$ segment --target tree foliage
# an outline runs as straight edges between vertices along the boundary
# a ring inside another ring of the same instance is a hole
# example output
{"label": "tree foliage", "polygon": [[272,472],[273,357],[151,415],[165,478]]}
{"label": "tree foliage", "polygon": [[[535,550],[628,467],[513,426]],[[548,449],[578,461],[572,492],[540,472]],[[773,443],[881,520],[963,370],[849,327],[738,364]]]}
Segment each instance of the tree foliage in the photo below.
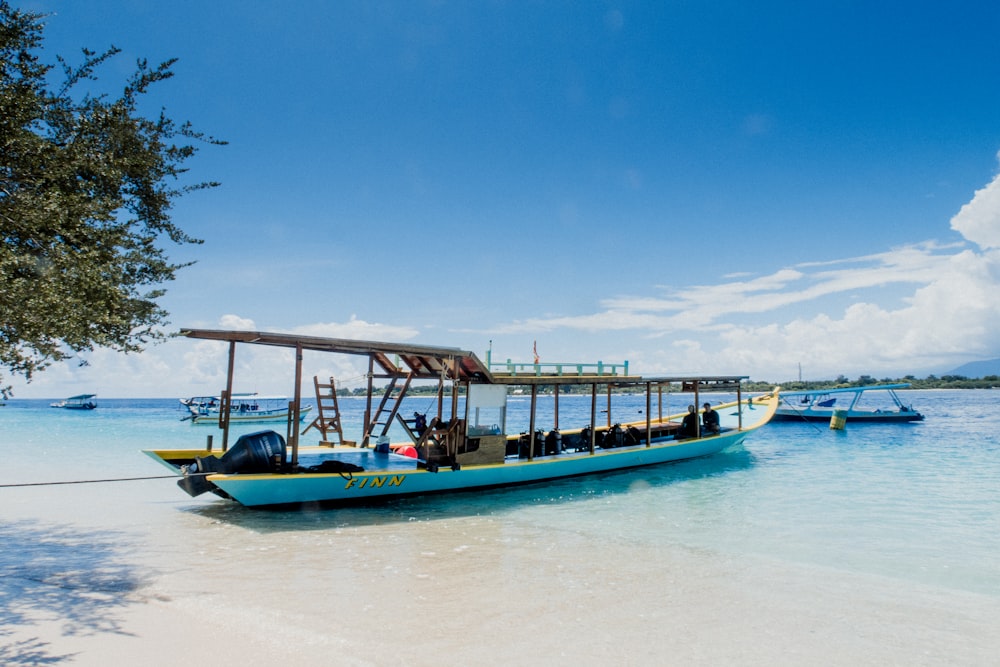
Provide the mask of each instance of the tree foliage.
{"label": "tree foliage", "polygon": [[165,293],[162,286],[187,264],[171,264],[163,247],[167,241],[177,244],[200,244],[170,221],[171,202],[187,192],[212,187],[217,183],[180,184],[185,162],[197,152],[196,144],[224,144],[193,130],[189,123],[177,124],[163,113],[146,119],[137,108],[151,86],[172,76],[173,59],[154,67],[141,60],[117,97],[79,92],[105,62],[120,52],[113,46],[101,53],[84,49],[78,66],[57,57],[59,68],[39,62],[44,26],[42,15],[17,10],[0,0],[0,235],[0,366],[27,380],[52,363],[101,346],[128,353],[141,350],[147,343],[163,339],[167,313],[156,301]]}

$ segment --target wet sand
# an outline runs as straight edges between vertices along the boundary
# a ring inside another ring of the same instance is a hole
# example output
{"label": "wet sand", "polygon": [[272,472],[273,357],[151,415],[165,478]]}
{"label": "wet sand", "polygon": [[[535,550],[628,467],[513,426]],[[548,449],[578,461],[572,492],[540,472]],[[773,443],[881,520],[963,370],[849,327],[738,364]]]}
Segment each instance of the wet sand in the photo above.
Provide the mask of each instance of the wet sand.
{"label": "wet sand", "polygon": [[208,541],[185,553],[136,554],[144,561],[137,570],[155,573],[130,578],[101,567],[57,576],[29,567],[5,572],[0,588],[5,607],[0,659],[4,664],[143,665],[214,664],[220,665],[331,664],[355,665],[624,664],[990,665],[1000,656],[1000,602],[992,597],[882,578],[759,559],[733,558],[679,547],[666,550],[626,542],[601,546],[602,563],[587,559],[585,540],[532,527],[470,519],[330,531],[252,535],[239,547],[230,542],[216,554]]}

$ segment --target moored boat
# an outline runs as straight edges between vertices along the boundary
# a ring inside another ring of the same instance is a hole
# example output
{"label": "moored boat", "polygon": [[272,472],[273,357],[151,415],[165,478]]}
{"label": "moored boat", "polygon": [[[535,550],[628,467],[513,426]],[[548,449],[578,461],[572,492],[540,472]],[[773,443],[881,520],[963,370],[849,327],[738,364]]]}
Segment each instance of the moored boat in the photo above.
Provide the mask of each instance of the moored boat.
{"label": "moored boat", "polygon": [[[289,398],[285,396],[261,396],[255,394],[233,394],[228,401],[228,420],[234,423],[250,423],[287,422],[289,415]],[[182,403],[189,409],[188,419],[197,424],[218,424],[223,408],[223,401],[221,397],[193,397]],[[299,410],[299,421],[305,419],[312,406],[306,405]]]}
{"label": "moored boat", "polygon": [[[778,391],[756,398],[742,396],[741,384],[746,376],[644,377],[628,374],[627,365],[586,364],[532,365],[494,369],[471,352],[453,348],[300,336],[257,332],[183,330],[187,337],[229,342],[231,360],[238,343],[294,348],[296,389],[286,438],[271,430],[244,435],[229,449],[228,425],[224,425],[221,449],[149,450],[145,453],[180,475],[178,485],[193,497],[208,492],[251,506],[328,502],[368,501],[396,496],[508,486],[652,465],[709,455],[740,444],[749,432],[770,420],[778,403]],[[369,368],[366,407],[357,442],[344,440],[337,408],[324,406],[319,387],[334,387],[315,381],[320,415],[301,433],[290,425],[299,421],[303,350],[367,356]],[[710,392],[734,393],[737,399],[714,407],[728,416],[718,432],[702,432],[701,420],[689,418],[692,432],[682,432],[683,414],[664,414],[663,395],[672,388],[693,394],[696,405]],[[415,381],[437,382],[437,414],[404,418],[400,405]],[[567,428],[559,422],[559,391],[589,394],[591,409],[588,422]],[[612,422],[611,392],[623,390],[639,391],[646,396],[643,420]],[[524,388],[523,400],[530,400],[529,425],[525,433],[507,433],[507,398],[512,388]],[[541,387],[553,393],[554,405],[551,428],[543,428],[537,417],[537,397]],[[303,444],[299,438],[315,425],[320,434],[318,445]],[[598,394],[607,394],[608,412],[598,421]],[[389,442],[392,431],[403,434],[401,441]],[[375,378],[387,380],[387,386],[375,388]]]}
{"label": "moored boat", "polygon": [[811,391],[789,391],[781,393],[781,402],[774,417],[774,421],[830,421],[836,411],[850,423],[881,422],[905,422],[922,421],[924,416],[902,401],[895,390],[909,388],[909,383],[858,386]]}
{"label": "moored boat", "polygon": [[[195,396],[179,399],[179,403],[187,409],[190,409],[191,406],[206,407],[216,407],[220,401],[220,396],[212,395],[214,396]],[[250,396],[256,395],[255,391],[241,394],[237,393],[232,394],[233,397]]]}
{"label": "moored boat", "polygon": [[63,400],[50,404],[50,407],[79,410],[92,410],[97,407],[97,403],[92,399],[96,398],[96,394],[84,394],[73,396]]}

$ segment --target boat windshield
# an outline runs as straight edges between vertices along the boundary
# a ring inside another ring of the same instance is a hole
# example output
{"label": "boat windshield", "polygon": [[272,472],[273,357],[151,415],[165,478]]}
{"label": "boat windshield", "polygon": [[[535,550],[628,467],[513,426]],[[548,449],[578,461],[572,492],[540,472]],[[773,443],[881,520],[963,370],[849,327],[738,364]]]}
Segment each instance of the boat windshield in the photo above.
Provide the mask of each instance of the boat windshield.
{"label": "boat windshield", "polygon": [[507,386],[501,385],[470,384],[468,389],[467,404],[467,434],[470,436],[497,435],[505,433]]}

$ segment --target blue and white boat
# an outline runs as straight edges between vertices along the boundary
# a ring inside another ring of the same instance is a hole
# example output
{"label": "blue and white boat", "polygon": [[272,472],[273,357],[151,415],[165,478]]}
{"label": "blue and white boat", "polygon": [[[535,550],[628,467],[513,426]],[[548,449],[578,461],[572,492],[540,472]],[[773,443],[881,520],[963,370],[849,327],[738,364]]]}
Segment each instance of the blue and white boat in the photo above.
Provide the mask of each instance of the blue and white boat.
{"label": "blue and white boat", "polygon": [[[289,415],[289,398],[285,396],[261,396],[254,393],[232,395],[229,400],[229,421],[235,423],[287,422]],[[189,411],[188,419],[197,424],[219,424],[220,416],[223,402],[221,396],[195,397],[181,401]],[[299,421],[304,420],[312,406],[306,404],[299,412]]]}
{"label": "blue and white boat", "polygon": [[96,409],[97,405],[95,399],[97,394],[83,394],[70,397],[66,399],[50,404],[50,407],[77,410],[91,410]]}
{"label": "blue and white boat", "polygon": [[922,421],[924,416],[902,401],[896,391],[910,387],[909,383],[859,386],[809,391],[782,391],[781,402],[774,417],[774,421],[830,421],[836,411],[850,423],[881,422],[903,422]]}
{"label": "blue and white boat", "polygon": [[[302,443],[296,428],[287,429],[287,438],[271,430],[245,435],[228,448],[228,424],[224,424],[221,449],[148,450],[144,452],[179,475],[178,485],[193,497],[208,492],[253,507],[321,502],[341,503],[382,499],[396,496],[500,487],[665,463],[713,454],[740,444],[750,431],[768,422],[778,405],[778,391],[754,398],[742,396],[741,385],[746,376],[676,377],[645,377],[628,375],[627,365],[568,364],[550,368],[538,363],[507,370],[493,370],[473,353],[462,349],[242,331],[182,330],[186,337],[229,342],[231,353],[237,344],[269,345],[295,349],[295,389],[289,425],[299,422],[303,350],[365,356],[369,365],[367,401],[358,442],[344,441],[339,414],[321,407],[314,424],[321,435],[316,445]],[[670,387],[694,394],[693,404],[700,404],[708,391],[735,394],[737,400],[715,406],[725,419],[719,432],[703,434],[696,418],[692,437],[680,437],[682,416],[663,413],[662,396]],[[400,404],[415,380],[438,383],[437,414],[404,419]],[[610,410],[612,390],[641,389],[647,400],[644,420],[613,424]],[[591,395],[590,422],[565,430],[559,422],[559,390]],[[524,433],[509,435],[506,422],[508,392],[515,387],[524,389],[521,400],[531,400],[529,429]],[[542,386],[554,396],[554,425],[548,432],[536,427],[537,396]],[[607,394],[608,410],[598,420],[598,396]],[[390,426],[405,434],[401,442],[389,443]],[[331,429],[340,437],[340,444],[329,442]],[[388,380],[387,386],[375,388],[374,378]]]}

